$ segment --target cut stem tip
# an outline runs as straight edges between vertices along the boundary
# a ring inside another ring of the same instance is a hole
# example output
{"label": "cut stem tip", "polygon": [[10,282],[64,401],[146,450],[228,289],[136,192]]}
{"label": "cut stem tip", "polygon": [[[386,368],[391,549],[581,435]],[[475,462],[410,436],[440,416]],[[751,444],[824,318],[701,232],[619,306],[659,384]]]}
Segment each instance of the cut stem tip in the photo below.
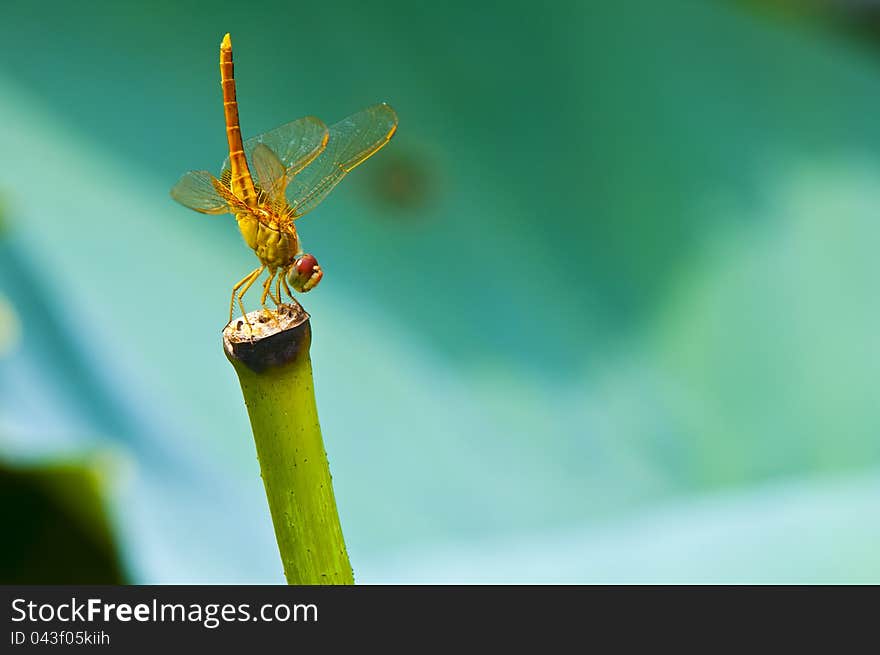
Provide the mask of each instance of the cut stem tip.
{"label": "cut stem tip", "polygon": [[278,305],[277,310],[263,309],[250,312],[244,317],[235,318],[223,329],[223,341],[225,354],[234,363],[239,361],[252,370],[258,373],[271,367],[284,365],[297,357],[302,350],[308,348],[311,337],[309,315],[297,301]]}

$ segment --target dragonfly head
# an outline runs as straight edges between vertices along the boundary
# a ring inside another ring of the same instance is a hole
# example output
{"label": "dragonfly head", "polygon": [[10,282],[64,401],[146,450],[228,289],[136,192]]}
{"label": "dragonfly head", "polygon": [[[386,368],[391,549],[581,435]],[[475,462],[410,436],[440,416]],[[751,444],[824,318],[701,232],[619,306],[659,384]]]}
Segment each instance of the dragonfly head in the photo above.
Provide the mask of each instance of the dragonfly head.
{"label": "dragonfly head", "polygon": [[288,275],[288,283],[298,292],[305,293],[314,288],[320,281],[323,275],[321,268],[316,259],[313,255],[307,253],[296,259]]}

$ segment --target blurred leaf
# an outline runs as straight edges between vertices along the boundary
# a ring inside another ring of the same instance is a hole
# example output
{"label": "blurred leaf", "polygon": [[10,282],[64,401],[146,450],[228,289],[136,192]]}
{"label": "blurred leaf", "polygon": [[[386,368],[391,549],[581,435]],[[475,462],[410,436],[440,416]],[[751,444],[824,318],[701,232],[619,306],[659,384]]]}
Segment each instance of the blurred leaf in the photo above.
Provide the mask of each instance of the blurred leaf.
{"label": "blurred leaf", "polygon": [[11,350],[19,341],[21,332],[20,323],[16,311],[9,301],[0,293],[0,358]]}
{"label": "blurred leaf", "polygon": [[104,505],[104,491],[95,469],[79,464],[65,463],[20,468],[0,463],[0,521],[4,535],[0,543],[0,584],[123,584],[126,580]]}

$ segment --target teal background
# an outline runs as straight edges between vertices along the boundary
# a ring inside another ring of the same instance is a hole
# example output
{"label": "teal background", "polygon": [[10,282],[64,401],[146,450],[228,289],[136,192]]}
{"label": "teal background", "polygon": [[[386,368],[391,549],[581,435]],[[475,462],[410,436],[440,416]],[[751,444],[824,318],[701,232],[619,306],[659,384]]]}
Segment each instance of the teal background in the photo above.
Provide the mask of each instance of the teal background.
{"label": "teal background", "polygon": [[101,472],[111,522],[127,575],[136,583],[283,582],[241,392],[219,344],[231,285],[254,266],[231,218],[202,216],[174,204],[167,192],[186,169],[218,169],[226,153],[216,53],[222,33],[232,32],[243,131],[247,137],[308,113],[332,123],[366,105],[387,100],[400,114],[399,134],[298,225],[306,249],[318,256],[326,277],[302,302],[312,315],[317,401],[346,539],[358,582],[880,582],[880,413],[877,402],[880,157],[880,61],[870,44],[838,30],[729,3],[430,3],[396,2],[113,3],[6,3],[0,44],[0,192],[5,230],[0,241],[0,458],[12,465],[74,460]]}

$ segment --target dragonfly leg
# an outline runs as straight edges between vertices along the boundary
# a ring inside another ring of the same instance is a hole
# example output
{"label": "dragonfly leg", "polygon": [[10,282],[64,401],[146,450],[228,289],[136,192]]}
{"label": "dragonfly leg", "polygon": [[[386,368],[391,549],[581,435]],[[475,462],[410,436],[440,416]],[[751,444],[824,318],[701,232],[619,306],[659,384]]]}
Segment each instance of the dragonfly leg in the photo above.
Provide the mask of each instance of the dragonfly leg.
{"label": "dragonfly leg", "polygon": [[276,271],[272,270],[268,278],[263,285],[263,292],[261,296],[260,302],[264,310],[266,310],[265,304],[267,296],[274,300],[274,296],[272,296],[271,289],[271,285],[276,275]]}
{"label": "dragonfly leg", "polygon": [[262,267],[252,271],[245,276],[233,287],[231,296],[230,307],[229,322],[231,322],[233,316],[236,293],[243,285],[247,283],[250,278],[256,274],[262,271]]}
{"label": "dragonfly leg", "polygon": [[276,306],[280,306],[282,298],[281,295],[281,281],[283,277],[283,270],[276,279],[276,297],[273,299],[276,304]]}
{"label": "dragonfly leg", "polygon": [[[280,279],[288,296],[292,299],[295,299],[291,291],[287,282],[287,276],[289,272],[291,267],[287,267],[289,268],[285,269],[280,277]],[[279,295],[280,298],[280,292]]]}
{"label": "dragonfly leg", "polygon": [[[271,285],[277,274],[277,269],[272,269],[269,276],[263,286],[263,291],[260,302],[264,311],[269,313],[278,328],[281,327],[275,312],[269,312],[265,305],[267,294],[273,301],[275,300],[271,290]],[[276,300],[276,305],[278,304]]]}
{"label": "dragonfly leg", "polygon": [[272,271],[272,273],[266,287],[268,297],[272,299],[276,306],[280,304],[280,294],[276,289],[276,293],[274,296],[272,291],[271,284],[274,278],[277,288],[280,283],[280,273],[276,278],[276,271]]}
{"label": "dragonfly leg", "polygon": [[239,306],[242,313],[242,316],[247,324],[252,335],[253,333],[252,327],[247,317],[242,299],[245,294],[266,268],[265,265],[260,267],[251,273],[246,280],[243,287],[239,292],[237,297]]}

